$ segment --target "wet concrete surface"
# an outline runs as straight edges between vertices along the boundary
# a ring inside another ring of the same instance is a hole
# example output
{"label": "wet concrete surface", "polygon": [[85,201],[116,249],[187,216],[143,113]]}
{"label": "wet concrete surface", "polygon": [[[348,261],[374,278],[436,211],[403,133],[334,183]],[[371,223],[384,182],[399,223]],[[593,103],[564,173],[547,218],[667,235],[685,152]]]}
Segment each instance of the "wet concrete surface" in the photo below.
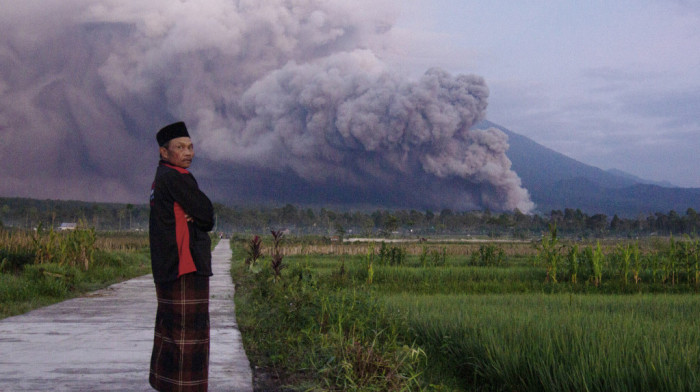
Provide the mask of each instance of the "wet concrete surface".
{"label": "wet concrete surface", "polygon": [[[81,297],[32,311],[26,314],[0,320],[0,391],[153,391],[148,382],[149,368],[156,308],[155,288],[151,274],[114,285]],[[221,240],[212,254],[214,275],[210,281],[210,303],[211,337],[209,380],[209,391],[253,392],[252,372],[241,342],[241,337],[235,319],[233,296],[235,290],[229,273],[231,253],[228,240]]]}

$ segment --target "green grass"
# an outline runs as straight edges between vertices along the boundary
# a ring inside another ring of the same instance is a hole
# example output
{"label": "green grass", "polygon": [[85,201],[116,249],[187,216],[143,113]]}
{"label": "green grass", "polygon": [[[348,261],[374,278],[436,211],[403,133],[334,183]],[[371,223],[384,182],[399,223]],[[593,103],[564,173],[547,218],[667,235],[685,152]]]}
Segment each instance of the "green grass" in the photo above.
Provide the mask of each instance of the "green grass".
{"label": "green grass", "polygon": [[150,273],[150,260],[148,252],[143,250],[136,252],[108,252],[96,250],[94,260],[87,272],[76,266],[60,265],[53,263],[23,265],[22,270],[12,273],[0,273],[0,318],[20,314],[39,307],[51,304],[128,279]]}
{"label": "green grass", "polygon": [[244,257],[240,247],[233,245],[234,259],[232,274],[237,286],[236,297],[237,321],[243,337],[244,346],[253,366],[266,369],[291,390],[378,391],[400,391],[413,390],[419,385],[417,379],[425,358],[423,352],[411,344],[400,339],[396,322],[400,318],[384,313],[388,310],[368,288],[353,284],[348,274],[341,273],[340,264],[325,258],[302,257],[290,258],[281,280],[274,280],[269,264],[263,262],[263,269],[257,273],[252,273],[242,261]]}
{"label": "green grass", "polygon": [[418,295],[402,294],[383,298],[390,308],[407,314],[408,334],[412,335],[434,363],[434,374],[450,377],[465,389],[536,391],[586,390],[591,391],[691,391],[700,389],[700,345],[700,322],[697,317],[700,312],[700,298],[693,295],[650,295],[624,296],[527,294],[485,295]]}
{"label": "green grass", "polygon": [[[475,267],[469,254],[450,254],[442,266],[424,266],[419,255],[407,255],[399,266],[380,265],[374,257],[370,284],[367,256],[331,255],[286,256],[281,285],[274,286],[264,269],[255,279],[240,262],[234,279],[244,283],[235,296],[246,349],[255,357],[254,363],[273,369],[297,390],[383,390],[374,383],[358,389],[356,373],[343,373],[335,360],[356,348],[377,353],[384,363],[394,362],[404,346],[418,357],[403,371],[416,379],[399,390],[510,391],[700,391],[700,301],[694,283],[682,278],[678,284],[668,280],[654,282],[649,271],[642,271],[640,282],[620,280],[618,264],[607,264],[602,282],[597,286],[583,266],[576,284],[566,278],[566,264],[562,265],[558,284],[547,279],[547,266],[527,255],[510,255],[498,262]],[[345,385],[328,377],[328,372],[345,375]],[[299,305],[300,292],[305,294],[304,306]]]}
{"label": "green grass", "polygon": [[[546,266],[535,265],[531,259],[520,257],[508,257],[501,266],[470,266],[468,257],[448,257],[445,265],[422,267],[417,256],[408,256],[405,263],[400,266],[377,265],[376,259],[372,266],[374,271],[372,287],[374,291],[388,294],[399,293],[432,294],[545,293],[633,294],[644,293],[695,293],[698,288],[694,285],[683,283],[673,285],[668,282],[654,282],[649,272],[645,271],[639,284],[632,283],[622,284],[620,280],[610,272],[603,275],[603,281],[599,286],[595,286],[592,280],[582,273],[577,284],[561,278],[558,283],[548,282]],[[368,277],[366,256],[356,256],[310,255],[285,257],[285,262],[289,265],[307,265],[322,279],[328,278],[343,265],[352,284],[364,284]]]}

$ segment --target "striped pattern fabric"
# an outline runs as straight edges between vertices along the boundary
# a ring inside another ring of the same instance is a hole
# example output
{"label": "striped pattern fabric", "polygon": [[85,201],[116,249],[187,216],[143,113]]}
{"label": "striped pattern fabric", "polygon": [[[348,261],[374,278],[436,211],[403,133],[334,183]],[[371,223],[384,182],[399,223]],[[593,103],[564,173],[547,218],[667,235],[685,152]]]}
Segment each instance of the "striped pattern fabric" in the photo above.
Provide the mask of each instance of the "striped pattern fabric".
{"label": "striped pattern fabric", "polygon": [[186,274],[172,282],[156,283],[158,305],[157,310],[153,351],[151,361],[149,381],[152,387],[159,391],[173,391],[182,392],[207,391],[208,385],[209,339],[209,277]]}

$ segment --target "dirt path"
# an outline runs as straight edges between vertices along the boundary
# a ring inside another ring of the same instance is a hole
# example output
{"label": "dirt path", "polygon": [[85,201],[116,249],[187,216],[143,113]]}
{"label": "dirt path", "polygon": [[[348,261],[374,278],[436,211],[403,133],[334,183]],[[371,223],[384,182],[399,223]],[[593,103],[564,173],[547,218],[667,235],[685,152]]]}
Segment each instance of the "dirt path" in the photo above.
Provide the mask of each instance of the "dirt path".
{"label": "dirt path", "polygon": [[[148,275],[117,284],[91,294],[0,321],[0,391],[152,391],[148,383],[148,375],[156,307],[155,289],[152,278]],[[241,338],[235,319],[233,298],[234,288],[229,272],[231,253],[228,240],[222,240],[213,252],[213,276],[210,282],[211,345],[209,391],[216,392],[223,391],[252,392],[252,372],[241,343]]]}

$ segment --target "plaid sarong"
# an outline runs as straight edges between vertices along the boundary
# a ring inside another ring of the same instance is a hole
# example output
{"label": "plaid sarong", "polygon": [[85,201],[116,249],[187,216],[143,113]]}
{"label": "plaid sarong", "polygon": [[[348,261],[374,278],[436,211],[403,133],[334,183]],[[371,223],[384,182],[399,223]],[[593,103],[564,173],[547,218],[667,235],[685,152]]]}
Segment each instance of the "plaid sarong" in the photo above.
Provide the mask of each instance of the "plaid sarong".
{"label": "plaid sarong", "polygon": [[156,283],[156,288],[158,303],[153,350],[151,360],[149,381],[152,387],[159,391],[176,391],[180,392],[207,391],[208,383],[209,339],[209,277],[192,274],[185,274],[173,282]]}

